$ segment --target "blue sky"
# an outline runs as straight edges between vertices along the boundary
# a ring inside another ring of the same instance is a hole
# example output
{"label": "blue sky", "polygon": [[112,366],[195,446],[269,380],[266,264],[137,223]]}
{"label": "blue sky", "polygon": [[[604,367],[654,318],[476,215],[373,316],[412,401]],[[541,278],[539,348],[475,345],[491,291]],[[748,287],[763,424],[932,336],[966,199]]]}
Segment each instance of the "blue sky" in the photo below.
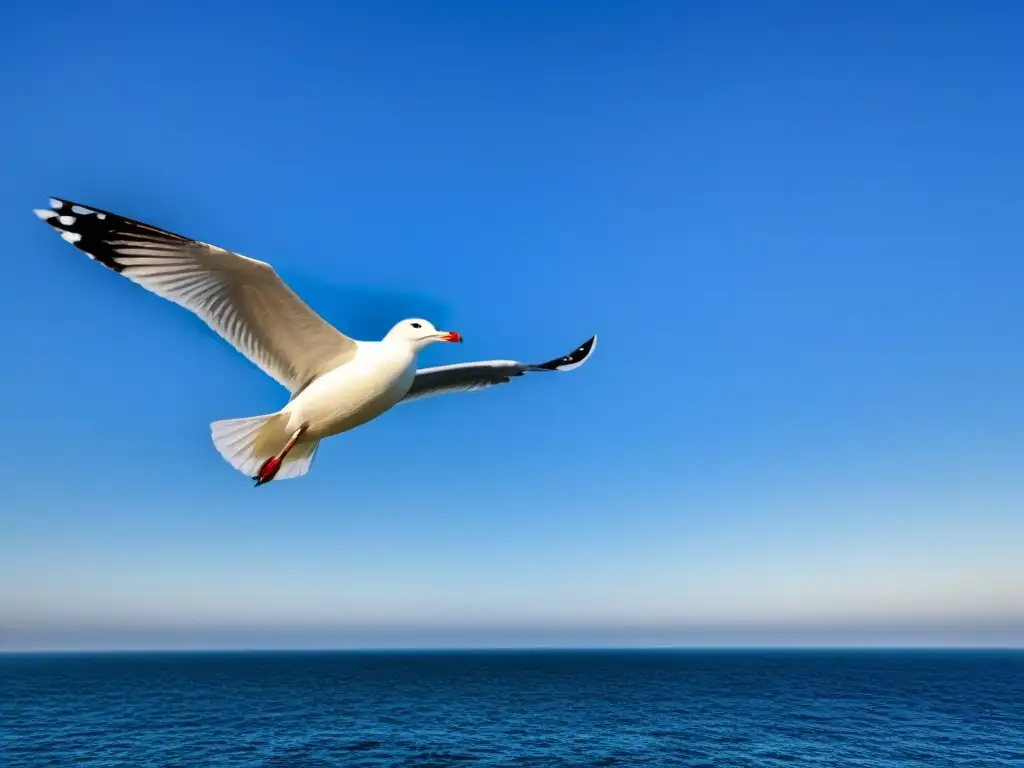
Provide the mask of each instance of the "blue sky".
{"label": "blue sky", "polygon": [[[0,513],[0,646],[7,648],[601,643],[1024,643],[1024,275],[1021,6],[1011,3],[791,3],[432,3],[148,4],[59,2],[3,10],[0,80],[5,280],[0,284],[3,504]],[[421,315],[464,334],[466,344],[427,350],[425,365],[493,357],[546,360],[599,331],[600,349],[583,370],[410,405],[324,444],[310,476],[255,490],[214,452],[208,422],[276,410],[287,395],[190,315],[89,262],[30,215],[51,194],[102,207],[268,261],[323,315],[353,336],[376,337],[402,316]]]}

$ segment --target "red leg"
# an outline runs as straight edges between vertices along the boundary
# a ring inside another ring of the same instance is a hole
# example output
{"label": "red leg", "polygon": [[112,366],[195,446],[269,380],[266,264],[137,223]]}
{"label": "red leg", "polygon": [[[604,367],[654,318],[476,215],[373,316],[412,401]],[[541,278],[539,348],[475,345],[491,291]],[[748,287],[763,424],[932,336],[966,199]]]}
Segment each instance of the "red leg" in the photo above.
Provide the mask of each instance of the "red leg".
{"label": "red leg", "polygon": [[254,479],[256,488],[274,479],[281,467],[284,459],[287,454],[293,447],[307,427],[303,426],[296,430],[283,449],[276,455],[270,458],[263,463]]}

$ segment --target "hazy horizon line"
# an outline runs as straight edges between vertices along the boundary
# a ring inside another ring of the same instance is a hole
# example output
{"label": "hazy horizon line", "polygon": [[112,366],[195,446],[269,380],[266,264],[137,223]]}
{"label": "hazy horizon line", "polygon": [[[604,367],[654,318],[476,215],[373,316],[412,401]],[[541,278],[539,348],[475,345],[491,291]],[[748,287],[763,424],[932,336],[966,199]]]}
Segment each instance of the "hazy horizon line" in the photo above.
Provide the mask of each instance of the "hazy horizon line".
{"label": "hazy horizon line", "polygon": [[799,624],[693,625],[610,626],[476,625],[351,625],[345,626],[261,625],[161,625],[155,626],[77,625],[19,625],[14,623],[0,626],[0,652],[199,651],[396,651],[576,649],[858,649],[862,648],[959,649],[997,648],[1024,649],[1024,618],[1006,617],[1001,620],[975,621],[895,621],[821,624],[809,622]]}
{"label": "hazy horizon line", "polygon": [[144,647],[0,649],[0,656],[64,655],[171,654],[273,654],[296,653],[383,654],[421,653],[426,654],[493,653],[529,653],[645,652],[835,652],[931,652],[1024,653],[1024,643],[983,645],[977,644],[954,645],[898,644],[853,644],[761,645],[757,644],[689,645],[601,645],[585,646],[553,645],[523,646],[399,646],[377,647],[340,646],[220,647]]}

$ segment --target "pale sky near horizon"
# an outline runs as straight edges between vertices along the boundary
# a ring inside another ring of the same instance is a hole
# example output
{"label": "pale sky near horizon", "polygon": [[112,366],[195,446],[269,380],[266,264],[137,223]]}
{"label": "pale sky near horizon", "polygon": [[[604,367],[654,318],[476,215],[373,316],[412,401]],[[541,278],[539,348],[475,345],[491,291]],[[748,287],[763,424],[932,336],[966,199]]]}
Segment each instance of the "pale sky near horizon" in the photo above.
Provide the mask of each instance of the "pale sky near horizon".
{"label": "pale sky near horizon", "polygon": [[[164,5],[56,0],[43,15],[25,5],[2,12],[0,221],[7,236],[0,300],[4,437],[0,444],[0,648],[698,644],[1024,645],[1024,187],[1023,6],[1007,3],[594,2],[590,3],[290,3],[273,10],[239,2]],[[214,452],[209,422],[276,410],[287,394],[186,313],[93,264],[31,216],[50,194],[105,208],[271,262],[301,295],[346,333],[373,338],[402,316],[421,315],[464,334],[466,343],[427,350],[424,364],[491,358],[550,359],[597,332],[602,341],[588,366],[568,375],[528,377],[492,391],[416,402],[323,445],[311,475],[255,490]]]}

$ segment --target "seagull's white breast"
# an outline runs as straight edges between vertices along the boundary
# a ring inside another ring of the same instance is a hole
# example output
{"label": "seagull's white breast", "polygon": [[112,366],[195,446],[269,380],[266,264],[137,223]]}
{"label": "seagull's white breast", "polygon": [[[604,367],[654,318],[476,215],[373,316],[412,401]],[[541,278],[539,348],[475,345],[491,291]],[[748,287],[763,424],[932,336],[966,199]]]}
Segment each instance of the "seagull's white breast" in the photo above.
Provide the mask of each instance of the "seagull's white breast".
{"label": "seagull's white breast", "polygon": [[404,345],[375,342],[359,342],[355,358],[314,380],[294,399],[283,410],[290,414],[288,429],[293,430],[308,424],[305,439],[320,439],[349,430],[374,418],[401,401],[410,388],[416,372],[416,354]]}

